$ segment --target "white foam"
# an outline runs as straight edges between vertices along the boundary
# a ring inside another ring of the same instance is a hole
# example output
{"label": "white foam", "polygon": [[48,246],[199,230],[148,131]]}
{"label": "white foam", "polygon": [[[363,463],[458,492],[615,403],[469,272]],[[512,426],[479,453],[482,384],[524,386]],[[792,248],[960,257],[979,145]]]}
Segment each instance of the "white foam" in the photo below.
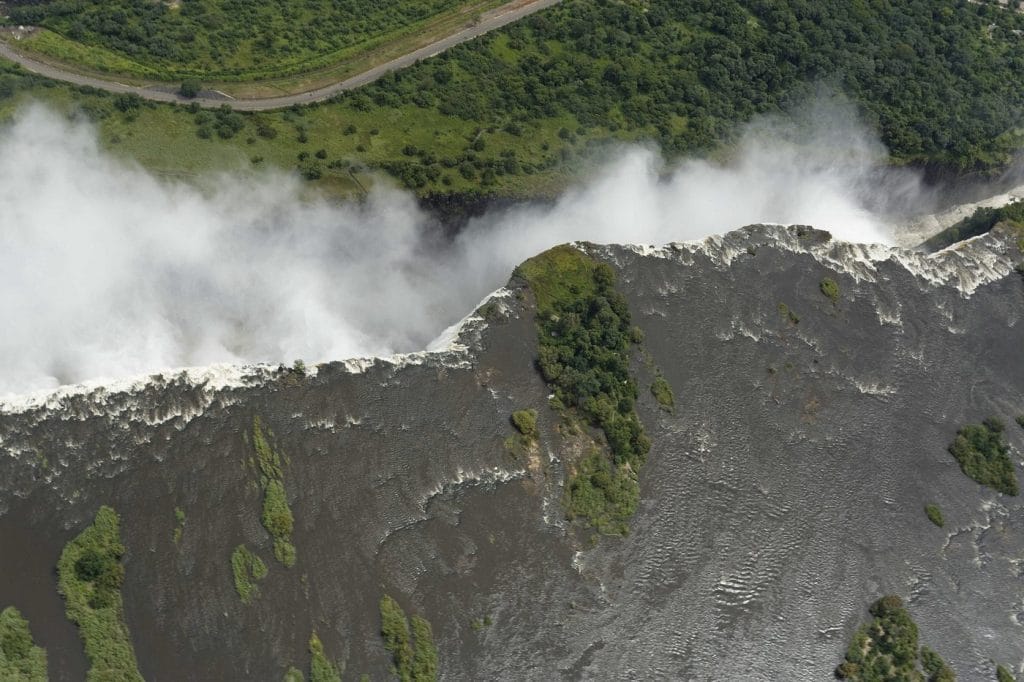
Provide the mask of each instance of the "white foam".
{"label": "white foam", "polygon": [[[142,392],[155,384],[179,382],[191,387],[202,387],[206,402],[203,409],[209,405],[214,395],[232,389],[261,386],[295,370],[280,365],[262,364],[237,365],[225,363],[201,367],[174,368],[153,373],[120,379],[100,378],[81,383],[19,395],[0,396],[0,415],[19,414],[32,411],[66,410],[70,399],[77,399],[89,406],[88,415],[102,414],[115,416],[130,408],[126,406],[115,407],[111,402],[113,396],[124,397]],[[405,366],[436,362],[451,368],[465,369],[471,367],[469,347],[462,337],[470,334],[475,340],[487,324],[475,311],[447,329],[432,342],[427,350],[379,357],[361,357],[342,359],[339,364],[350,374],[361,374],[377,366],[398,369]],[[177,417],[184,417],[186,422],[204,411],[196,408],[170,407],[166,413],[156,410],[136,417],[152,426]],[[512,294],[503,287],[482,299],[481,305],[493,300],[501,301]],[[305,367],[305,377],[315,377],[320,369],[319,364]]]}
{"label": "white foam", "polygon": [[[640,243],[622,247],[643,257],[669,259],[691,265],[697,253],[706,257],[718,268],[728,269],[736,259],[762,246],[772,246],[787,251],[811,255],[820,262],[861,281],[875,282],[880,264],[897,264],[920,280],[922,286],[951,287],[968,298],[983,286],[1009,275],[1017,263],[994,235],[982,235],[930,255],[878,244],[853,244],[839,241],[801,240],[791,229],[761,225],[695,241],[671,243],[660,247]],[[110,416],[128,411],[140,411],[132,416],[153,426],[175,419],[182,425],[201,413],[217,396],[232,389],[261,386],[293,371],[279,364],[215,365],[174,369],[124,379],[110,380],[103,379],[26,394],[0,397],[0,416],[35,411],[67,410],[73,398],[80,411],[79,418],[101,413]],[[485,297],[472,312],[440,334],[424,351],[379,357],[358,357],[339,360],[344,371],[358,375],[378,366],[393,370],[412,365],[435,363],[455,369],[469,369],[473,362],[471,350],[487,324],[477,311],[481,306],[494,302],[504,314],[511,310],[511,290],[503,287]],[[137,405],[112,405],[111,398],[134,395],[156,384],[178,382],[203,389],[200,403],[144,411]],[[743,336],[757,341],[758,333],[733,320],[725,338]],[[879,320],[899,325],[900,315],[879,313]],[[319,368],[315,365],[306,368],[306,376],[315,376]],[[577,243],[575,248],[587,248]]]}

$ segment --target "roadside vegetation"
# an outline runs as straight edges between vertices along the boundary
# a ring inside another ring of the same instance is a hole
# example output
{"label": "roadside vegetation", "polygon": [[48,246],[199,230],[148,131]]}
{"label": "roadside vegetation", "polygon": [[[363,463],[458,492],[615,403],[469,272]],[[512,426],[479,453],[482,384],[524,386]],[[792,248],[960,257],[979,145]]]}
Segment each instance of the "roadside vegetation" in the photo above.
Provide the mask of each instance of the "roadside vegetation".
{"label": "roadside vegetation", "polygon": [[894,680],[913,682],[954,682],[957,677],[937,653],[927,647],[918,647],[918,628],[898,596],[886,596],[873,603],[868,610],[874,619],[858,629],[850,644],[844,661],[835,671],[836,677],[854,682],[883,682]]}
{"label": "roadside vegetation", "polygon": [[291,541],[294,524],[294,517],[288,504],[286,491],[284,487],[281,458],[270,443],[271,434],[263,428],[260,419],[255,417],[253,429],[253,445],[256,452],[260,478],[260,484],[263,491],[263,507],[261,517],[261,522],[274,539],[274,554],[278,561],[286,567],[292,567],[296,562],[296,550]]}
{"label": "roadside vegetation", "polygon": [[625,534],[639,499],[638,473],[651,446],[635,411],[637,385],[629,370],[632,347],[643,338],[639,329],[632,327],[627,301],[615,287],[615,270],[570,246],[558,246],[523,263],[516,271],[529,285],[537,301],[538,367],[560,405],[575,411],[586,422],[603,433],[607,449],[597,448],[577,464],[566,485],[566,512],[605,534]]}
{"label": "roadside vegetation", "polygon": [[949,447],[949,452],[955,457],[964,473],[976,482],[1008,495],[1018,495],[1018,482],[1013,463],[1009,456],[1009,447],[1005,439],[1005,425],[1002,420],[993,417],[987,419],[981,424],[969,424],[959,430],[956,438]]}
{"label": "roadside vegetation", "polygon": [[90,663],[87,679],[91,682],[114,680],[121,682],[142,681],[124,617],[121,587],[125,573],[121,560],[125,550],[120,539],[118,514],[111,508],[103,505],[97,512],[94,522],[65,546],[57,565],[59,593],[64,597],[68,619],[77,625]]}
{"label": "roadside vegetation", "polygon": [[0,611],[0,680],[15,682],[47,682],[47,660],[45,650],[35,645],[29,628],[29,624],[15,607],[8,607]]}
{"label": "roadside vegetation", "polygon": [[249,550],[244,544],[240,544],[233,551],[231,557],[231,564],[235,588],[243,604],[250,604],[259,594],[259,589],[256,582],[265,578],[268,573],[268,569],[262,559]]}
{"label": "roadside vegetation", "polygon": [[381,632],[386,649],[392,655],[394,665],[392,671],[402,682],[432,682],[437,679],[438,669],[438,657],[431,627],[427,620],[415,614],[409,621],[400,605],[388,595],[384,595],[380,600]]}
{"label": "roadside vegetation", "polygon": [[940,250],[960,241],[984,234],[992,230],[996,225],[1004,224],[1020,232],[1019,248],[1024,252],[1024,201],[1018,200],[1001,207],[995,208],[982,207],[978,209],[970,216],[961,220],[955,224],[924,242],[923,246],[930,251]]}
{"label": "roadside vegetation", "polygon": [[[184,178],[205,171],[271,167],[292,169],[329,193],[358,195],[381,170],[419,194],[550,195],[562,189],[610,141],[652,140],[670,157],[710,153],[733,140],[741,125],[756,115],[796,108],[823,83],[848,96],[868,123],[877,129],[897,163],[926,163],[932,167],[971,172],[1004,166],[1021,143],[1016,112],[1024,108],[1024,91],[1015,85],[1024,65],[1023,16],[982,3],[935,0],[866,4],[832,0],[817,3],[734,0],[688,2],[604,3],[570,0],[322,105],[242,116],[243,126],[226,138],[188,108],[145,104],[128,113],[119,110],[116,96],[63,86],[48,88],[16,71],[0,76],[0,116],[30,94],[99,124],[104,144],[156,171]],[[166,11],[156,3],[132,12]]]}
{"label": "roadside vegetation", "polygon": [[331,66],[337,62],[365,55],[388,41],[413,38],[430,26],[430,19],[451,17],[465,24],[478,12],[500,4],[500,0],[383,0],[350,0],[342,4],[328,0],[288,0],[272,3],[227,3],[215,0],[189,0],[183,3],[135,2],[128,0],[87,0],[71,3],[60,0],[7,0],[8,10],[12,24],[42,26],[50,30],[24,39],[25,48],[96,70],[136,77],[175,80],[189,78],[234,81],[275,78]]}
{"label": "roadside vegetation", "polygon": [[929,520],[935,525],[940,528],[944,527],[944,518],[940,507],[935,504],[927,504],[925,507],[925,513]]}

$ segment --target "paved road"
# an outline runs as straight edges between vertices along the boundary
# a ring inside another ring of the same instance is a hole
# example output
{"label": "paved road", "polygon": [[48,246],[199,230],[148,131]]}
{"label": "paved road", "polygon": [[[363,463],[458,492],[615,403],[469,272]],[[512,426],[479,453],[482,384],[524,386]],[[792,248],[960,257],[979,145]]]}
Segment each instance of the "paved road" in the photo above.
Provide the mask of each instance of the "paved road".
{"label": "paved road", "polygon": [[162,102],[195,103],[208,108],[215,108],[227,103],[234,109],[244,111],[261,111],[323,101],[339,93],[371,83],[388,73],[408,66],[493,30],[504,26],[535,12],[557,4],[561,0],[515,0],[480,16],[480,21],[447,37],[342,81],[308,92],[284,96],[265,98],[239,99],[208,93],[194,99],[186,99],[171,90],[170,86],[133,86],[67,71],[58,66],[40,61],[18,53],[6,42],[0,40],[0,57],[17,63],[27,70],[46,77],[79,85],[86,85],[116,93],[133,93],[145,99]]}

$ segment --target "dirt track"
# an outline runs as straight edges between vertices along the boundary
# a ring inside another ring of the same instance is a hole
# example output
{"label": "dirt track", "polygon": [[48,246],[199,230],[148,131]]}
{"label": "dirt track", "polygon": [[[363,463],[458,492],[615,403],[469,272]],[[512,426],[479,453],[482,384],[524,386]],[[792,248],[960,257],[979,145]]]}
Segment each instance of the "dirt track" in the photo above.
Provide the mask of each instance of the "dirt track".
{"label": "dirt track", "polygon": [[172,90],[172,86],[134,86],[68,71],[58,66],[20,54],[7,42],[0,40],[0,57],[17,63],[27,70],[46,77],[79,85],[90,86],[116,93],[133,93],[145,99],[163,102],[196,103],[203,107],[215,108],[227,103],[234,109],[244,111],[258,111],[282,108],[297,104],[306,104],[323,101],[341,92],[357,88],[372,82],[388,73],[408,66],[536,12],[556,4],[561,0],[514,0],[505,5],[482,15],[480,21],[449,36],[339,82],[303,93],[269,98],[236,99],[229,96],[206,92],[194,99],[183,98]]}

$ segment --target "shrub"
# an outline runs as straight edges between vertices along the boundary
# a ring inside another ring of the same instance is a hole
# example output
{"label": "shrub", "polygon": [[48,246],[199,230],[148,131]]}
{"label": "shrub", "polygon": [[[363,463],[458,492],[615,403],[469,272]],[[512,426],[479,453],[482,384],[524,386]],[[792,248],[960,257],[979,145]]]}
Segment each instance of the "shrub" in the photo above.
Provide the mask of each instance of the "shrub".
{"label": "shrub", "polygon": [[1016,682],[1015,677],[1011,674],[1009,670],[1002,665],[998,665],[996,670],[997,678],[997,682]]}
{"label": "shrub", "polygon": [[1022,428],[1024,428],[1024,415],[1020,415],[1016,417],[1016,421],[1018,425]]}
{"label": "shrub", "polygon": [[290,539],[294,525],[294,517],[288,504],[286,491],[284,485],[280,457],[269,442],[270,433],[264,431],[260,420],[257,416],[254,420],[253,443],[260,473],[260,482],[263,492],[263,507],[261,517],[261,522],[274,539],[274,550],[275,558],[286,567],[292,567],[296,562],[296,550]]}
{"label": "shrub", "polygon": [[133,93],[117,95],[114,99],[114,107],[123,113],[128,114],[136,113],[142,104],[142,98]]}
{"label": "shrub", "polygon": [[111,507],[101,506],[92,524],[65,546],[57,565],[59,591],[65,599],[68,618],[78,626],[90,664],[88,678],[90,682],[112,679],[142,682],[127,628],[123,619],[123,606],[120,588],[124,573],[120,560],[124,552],[119,533],[119,517]]}
{"label": "shrub", "polygon": [[781,316],[793,325],[798,325],[800,321],[799,317],[786,303],[780,303],[778,306],[778,310]]}
{"label": "shrub", "polygon": [[271,140],[276,138],[278,134],[277,129],[264,119],[258,118],[255,123],[257,135],[265,139]]}
{"label": "shrub", "polygon": [[615,466],[600,452],[596,450],[580,462],[566,489],[567,503],[567,515],[570,520],[578,518],[586,520],[588,524],[600,533],[610,535],[625,535],[628,531],[628,521],[636,511],[639,499],[639,485],[632,470],[624,466]]}
{"label": "shrub", "polygon": [[934,504],[929,504],[925,506],[925,511],[927,516],[930,521],[940,528],[944,527],[944,519],[940,507]]}
{"label": "shrub", "polygon": [[181,84],[179,90],[179,94],[183,97],[190,99],[193,99],[199,95],[202,87],[200,82],[196,79],[186,79]]}
{"label": "shrub", "polygon": [[922,668],[926,675],[929,682],[955,682],[955,675],[952,670],[937,653],[924,645],[920,651],[920,657]]}
{"label": "shrub", "polygon": [[417,681],[427,681],[436,680],[438,665],[438,653],[433,641],[432,629],[428,621],[421,617],[414,615],[411,619],[412,629],[414,640],[414,649],[411,667],[411,679]]}
{"label": "shrub", "polygon": [[262,518],[262,522],[265,527],[275,538],[290,535],[293,529],[294,522],[292,513],[288,505],[282,481],[274,479],[269,481],[266,487]]}
{"label": "shrub", "polygon": [[176,545],[181,541],[186,520],[186,516],[184,511],[180,507],[176,507],[174,511],[176,524],[172,536],[173,541]]}
{"label": "shrub", "polygon": [[316,633],[312,632],[309,642],[309,650],[311,655],[310,682],[341,682],[341,675],[339,669],[326,658],[324,651],[323,646]]}
{"label": "shrub", "polygon": [[379,607],[381,619],[381,633],[384,640],[385,649],[392,655],[395,671],[400,675],[411,666],[412,650],[410,643],[410,632],[405,613],[395,600],[388,595],[384,595],[380,601]]}
{"label": "shrub", "polygon": [[836,281],[831,278],[825,278],[821,280],[819,287],[822,294],[831,300],[833,305],[837,305],[839,297],[839,287]]}
{"label": "shrub", "polygon": [[0,680],[7,680],[23,682],[47,682],[47,662],[45,650],[35,645],[32,638],[28,623],[15,607],[8,607],[0,611]]}
{"label": "shrub", "polygon": [[512,423],[519,432],[527,439],[534,441],[538,438],[538,432],[536,422],[538,414],[536,410],[532,409],[516,411],[512,413],[511,418]]}
{"label": "shrub", "polygon": [[926,647],[918,648],[918,628],[898,596],[886,596],[875,602],[868,610],[875,619],[857,630],[848,648],[845,660],[835,670],[836,677],[857,682],[873,682],[877,680],[921,680],[925,679],[918,667],[918,659],[930,682],[953,682],[955,676],[938,654]]}
{"label": "shrub", "polygon": [[243,604],[250,604],[260,593],[255,581],[264,579],[268,572],[266,564],[257,556],[250,551],[243,545],[236,546],[231,557],[231,562],[235,588]]}
{"label": "shrub", "polygon": [[650,388],[651,392],[657,401],[660,407],[665,410],[671,412],[674,407],[674,396],[671,387],[667,381],[663,376],[658,375],[654,380]]}
{"label": "shrub", "polygon": [[1008,495],[1018,495],[1018,483],[1013,464],[1009,457],[1009,448],[1004,439],[1005,424],[997,418],[988,418],[981,425],[973,424],[965,426],[959,430],[955,440],[949,447],[949,451],[957,460],[963,472],[972,479],[981,484]]}
{"label": "shrub", "polygon": [[432,682],[437,679],[438,663],[438,654],[433,639],[432,628],[427,620],[419,616],[413,615],[411,633],[408,619],[405,613],[395,600],[385,594],[380,601],[381,631],[385,647],[392,655],[394,665],[393,672],[404,682]]}

